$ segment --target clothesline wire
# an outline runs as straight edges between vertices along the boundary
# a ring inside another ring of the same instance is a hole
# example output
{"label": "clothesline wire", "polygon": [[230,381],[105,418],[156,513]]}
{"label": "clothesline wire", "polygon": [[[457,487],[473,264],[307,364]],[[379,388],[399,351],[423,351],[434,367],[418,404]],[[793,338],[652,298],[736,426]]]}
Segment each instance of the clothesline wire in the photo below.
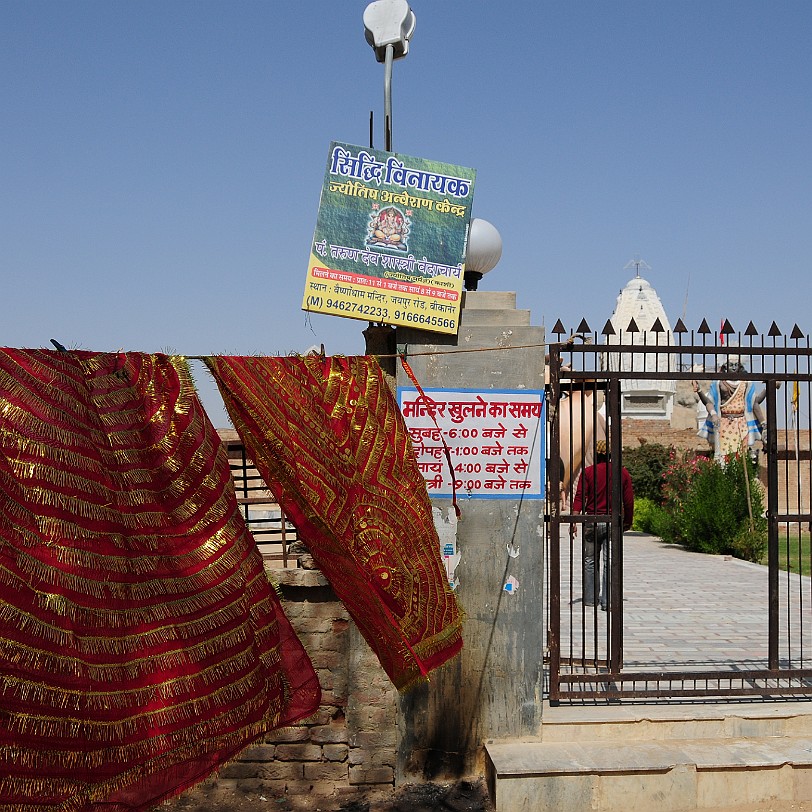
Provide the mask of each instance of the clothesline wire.
{"label": "clothesline wire", "polygon": [[[369,355],[379,358],[400,358],[405,355],[409,357],[436,355],[457,354],[477,352],[486,352],[525,349],[535,349],[547,347],[547,344],[531,344],[500,347],[466,348],[457,348],[449,350],[418,351],[414,352],[405,350],[401,352],[385,354],[381,353],[366,353]],[[186,355],[185,357],[190,360],[195,360],[204,361],[208,358],[218,354],[214,353],[208,356]]]}

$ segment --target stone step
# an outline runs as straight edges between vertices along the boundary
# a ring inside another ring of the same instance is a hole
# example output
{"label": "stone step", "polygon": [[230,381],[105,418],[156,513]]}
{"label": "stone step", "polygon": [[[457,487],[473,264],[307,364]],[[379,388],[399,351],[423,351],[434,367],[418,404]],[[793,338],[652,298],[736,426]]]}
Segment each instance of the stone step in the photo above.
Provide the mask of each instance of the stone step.
{"label": "stone step", "polygon": [[466,309],[461,312],[460,324],[468,327],[479,326],[525,327],[530,325],[530,310],[515,310],[507,311],[484,309]]}
{"label": "stone step", "polygon": [[751,703],[678,705],[571,707],[573,706],[544,707],[540,740],[547,743],[593,741],[598,742],[665,741],[679,739],[791,736],[806,736],[812,739],[812,701],[763,702],[756,701]]}
{"label": "stone step", "polygon": [[544,812],[599,809],[603,812],[627,812],[631,810],[656,810],[660,812],[683,812],[774,800],[799,801],[812,800],[812,740],[807,736],[779,736],[702,738],[659,741],[642,741],[492,742],[486,745],[486,776],[496,812]]}

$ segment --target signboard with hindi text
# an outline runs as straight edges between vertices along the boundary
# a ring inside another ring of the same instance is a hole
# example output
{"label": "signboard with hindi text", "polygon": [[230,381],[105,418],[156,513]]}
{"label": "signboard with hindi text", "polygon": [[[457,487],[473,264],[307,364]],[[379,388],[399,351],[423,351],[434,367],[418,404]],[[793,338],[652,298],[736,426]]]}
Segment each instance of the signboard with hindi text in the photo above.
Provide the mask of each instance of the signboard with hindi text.
{"label": "signboard with hindi text", "polygon": [[465,258],[476,170],[413,157],[335,142],[330,147],[302,305],[304,310],[400,326],[410,326],[434,332],[456,334],[459,324]]}
{"label": "signboard with hindi text", "polygon": [[426,480],[429,497],[452,497],[452,475],[444,449],[448,447],[458,496],[477,498],[545,498],[545,453],[544,392],[537,390],[474,390],[426,389],[422,395],[415,387],[398,388],[399,405],[411,438],[418,465]]}

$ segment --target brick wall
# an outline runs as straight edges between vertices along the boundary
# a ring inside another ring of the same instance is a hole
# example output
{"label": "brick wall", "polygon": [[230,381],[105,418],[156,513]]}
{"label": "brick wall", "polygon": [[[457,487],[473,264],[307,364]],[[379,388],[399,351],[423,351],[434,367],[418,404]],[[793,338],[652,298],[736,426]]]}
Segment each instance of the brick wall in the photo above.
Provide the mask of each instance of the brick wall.
{"label": "brick wall", "polygon": [[262,741],[244,750],[236,760],[224,766],[216,776],[172,802],[178,809],[209,809],[213,803],[226,808],[240,808],[240,801],[256,800],[275,810],[334,810],[356,801],[373,800],[389,793],[394,787],[398,738],[396,690],[319,570],[290,569],[270,571],[280,590],[284,609],[316,668],[322,690],[322,703],[316,715],[295,726],[271,731]]}
{"label": "brick wall", "polygon": [[709,446],[706,440],[698,436],[696,427],[684,428],[673,428],[667,420],[645,420],[624,417],[622,421],[622,439],[624,447],[636,448],[643,443],[657,443],[667,447],[672,446],[680,450],[689,450],[699,452],[708,452]]}

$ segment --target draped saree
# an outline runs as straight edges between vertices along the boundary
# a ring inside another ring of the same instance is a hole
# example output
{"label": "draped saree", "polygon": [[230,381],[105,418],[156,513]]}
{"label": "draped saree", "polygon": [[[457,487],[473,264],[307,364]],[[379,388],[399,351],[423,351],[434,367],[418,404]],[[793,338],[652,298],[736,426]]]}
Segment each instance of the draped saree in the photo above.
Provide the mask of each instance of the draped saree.
{"label": "draped saree", "polygon": [[397,688],[406,689],[459,652],[462,645],[460,612],[444,572],[431,505],[402,416],[377,362],[371,357],[321,357],[314,354],[303,357],[210,357],[205,360],[218,385],[232,420],[254,463],[285,512],[293,519],[299,534]]}
{"label": "draped saree", "polygon": [[237,507],[225,450],[199,404],[184,359],[159,355],[0,349],[0,808],[9,812],[67,812],[71,810],[144,810],[200,780],[264,732],[314,713],[321,695],[315,673],[269,585],[260,556]]}

